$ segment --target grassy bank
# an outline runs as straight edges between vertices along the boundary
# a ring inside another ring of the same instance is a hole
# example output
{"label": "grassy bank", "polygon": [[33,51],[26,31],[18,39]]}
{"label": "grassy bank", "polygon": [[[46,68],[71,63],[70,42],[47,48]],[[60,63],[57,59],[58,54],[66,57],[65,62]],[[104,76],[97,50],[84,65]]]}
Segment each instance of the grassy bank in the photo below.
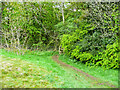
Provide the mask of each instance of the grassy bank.
{"label": "grassy bank", "polygon": [[118,69],[108,69],[110,70],[104,69],[102,68],[98,66],[99,67],[91,67],[87,66],[89,67],[85,66],[86,65],[80,62],[76,62],[76,60],[71,59],[67,56],[63,55],[60,55],[59,60],[60,60],[66,63],[67,64],[68,64],[77,68],[95,77],[99,78],[104,81],[107,81],[117,86],[118,88]]}
{"label": "grassy bank", "polygon": [[[61,66],[52,60],[52,51],[47,51],[41,52],[37,51],[31,52],[30,51],[26,53],[23,55],[18,55],[14,53],[6,51],[2,49],[0,51],[0,57],[2,58],[0,62],[2,67],[1,69],[2,73],[0,77],[2,77],[2,87],[5,88],[15,87],[16,88],[28,88],[26,87],[33,88],[110,88],[109,86],[103,85],[97,85],[94,80],[93,82],[90,78],[88,78],[83,75],[79,73],[77,73],[73,70],[69,68],[64,68],[66,67]],[[92,75],[102,79],[105,81],[108,81],[113,84],[117,86],[116,87],[118,86],[117,82],[118,80],[117,76],[118,76],[117,70],[108,70],[104,72],[103,71],[101,68],[97,68],[91,69],[86,66],[82,64],[77,64],[73,63],[73,61],[68,58],[69,57],[63,56],[61,54],[60,59],[61,60],[86,72]]]}

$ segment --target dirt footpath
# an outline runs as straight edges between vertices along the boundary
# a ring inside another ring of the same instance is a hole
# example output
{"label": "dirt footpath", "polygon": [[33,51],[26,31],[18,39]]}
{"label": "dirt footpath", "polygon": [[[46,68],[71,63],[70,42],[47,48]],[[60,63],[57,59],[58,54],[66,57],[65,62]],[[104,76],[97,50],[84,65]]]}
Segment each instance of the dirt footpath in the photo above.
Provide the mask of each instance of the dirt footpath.
{"label": "dirt footpath", "polygon": [[[101,80],[100,79],[90,75],[89,74],[84,72],[81,70],[67,64],[57,59],[60,57],[58,55],[54,55],[52,58],[53,60],[62,66],[66,67],[71,68],[77,72],[77,73],[81,73],[92,80],[94,80],[98,82],[97,84],[100,85],[106,85],[110,87],[114,88],[117,87],[113,85],[108,82],[105,82]],[[102,81],[102,83],[98,83],[101,82]]]}

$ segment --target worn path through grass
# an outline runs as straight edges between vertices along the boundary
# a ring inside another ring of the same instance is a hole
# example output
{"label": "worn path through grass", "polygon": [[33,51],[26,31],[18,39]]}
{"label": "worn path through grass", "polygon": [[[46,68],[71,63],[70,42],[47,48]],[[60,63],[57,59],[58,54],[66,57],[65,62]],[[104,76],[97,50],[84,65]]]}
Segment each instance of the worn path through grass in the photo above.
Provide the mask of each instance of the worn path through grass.
{"label": "worn path through grass", "polygon": [[[3,50],[1,50],[0,54],[1,58],[2,58],[0,62],[2,67],[1,69],[2,73],[0,76],[2,80],[1,82],[3,88],[12,88],[10,87],[19,88],[56,88],[111,88],[111,86],[105,85],[98,85],[97,82],[94,81],[89,78],[86,77],[82,74],[78,73],[74,70],[68,67],[68,68],[62,66],[57,63],[53,60],[52,59],[52,52],[47,51],[41,52],[38,51],[34,52],[30,52],[26,53],[23,55],[18,55],[14,53]],[[84,67],[86,67],[85,65]]]}
{"label": "worn path through grass", "polygon": [[116,86],[112,84],[108,83],[110,82],[105,82],[101,80],[98,78],[92,76],[87,73],[83,72],[83,71],[72,66],[63,62],[59,60],[58,61],[59,57],[58,55],[55,55],[52,57],[54,61],[55,61],[59,64],[64,67],[68,67],[70,70],[70,68],[76,71],[77,73],[85,75],[86,78],[90,78],[92,83],[94,82],[98,85],[104,85],[115,88]]}

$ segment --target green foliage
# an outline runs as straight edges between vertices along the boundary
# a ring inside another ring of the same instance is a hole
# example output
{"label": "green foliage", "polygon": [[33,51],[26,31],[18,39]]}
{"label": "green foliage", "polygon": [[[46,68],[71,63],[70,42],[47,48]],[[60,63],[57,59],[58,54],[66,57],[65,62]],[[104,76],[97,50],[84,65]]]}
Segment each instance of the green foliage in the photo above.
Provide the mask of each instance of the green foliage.
{"label": "green foliage", "polygon": [[[91,60],[93,56],[92,55],[92,54],[84,52],[82,53],[74,53],[73,51],[73,56],[77,59],[79,59],[81,61],[87,61]],[[72,57],[72,54],[71,55]]]}
{"label": "green foliage", "polygon": [[41,49],[45,47],[49,44],[49,46],[57,43],[52,42],[51,44],[52,39],[55,37],[56,33],[55,32],[55,36],[53,32],[55,31],[54,25],[58,22],[59,18],[57,18],[56,13],[60,12],[59,11],[59,10],[52,7],[56,5],[57,4],[51,3],[45,3],[47,2],[41,3],[37,3],[25,2],[21,3],[15,2],[10,2],[6,3],[6,2],[1,6],[3,6],[2,17],[2,34],[4,38],[3,37],[4,41],[3,44],[7,46],[8,47],[13,48],[11,47],[18,48],[32,48],[36,49],[37,48]]}
{"label": "green foliage", "polygon": [[75,34],[71,35],[70,34],[66,35],[67,34],[63,35],[61,42],[62,47],[64,48],[64,52],[65,52],[69,55],[74,48],[74,47],[73,44],[74,46],[74,41],[78,40],[77,39],[75,36]]}
{"label": "green foliage", "polygon": [[84,37],[88,32],[87,28],[88,29],[87,25],[89,25],[85,22],[87,21],[83,21],[83,23],[80,23],[80,25],[81,27],[76,29],[75,31],[70,33],[71,34],[63,34],[62,38],[61,39],[61,44],[64,49],[64,50],[69,56],[72,52],[72,50],[74,50],[79,43],[80,42],[82,42],[84,38]]}
{"label": "green foliage", "polygon": [[119,61],[118,56],[118,52],[120,52],[120,50],[117,48],[119,48],[118,43],[114,43],[113,45],[107,45],[107,49],[102,52],[98,53],[101,55],[98,57],[102,58],[102,60],[97,62],[96,65],[99,65],[99,63],[102,67],[107,68],[119,68],[119,62],[118,64]]}
{"label": "green foliage", "polygon": [[[92,3],[94,4],[90,4],[89,15],[83,18],[85,19],[78,18],[74,21],[79,25],[75,31],[69,34],[64,34],[61,40],[61,44],[64,49],[65,53],[66,53],[73,58],[75,58],[80,61],[84,61],[87,65],[99,65],[103,67],[108,69],[111,68],[118,68],[118,54],[119,50],[115,49],[118,48],[117,43],[113,43],[117,41],[117,37],[116,35],[118,32],[118,11],[118,4],[101,4],[103,3],[96,4]],[[111,16],[108,16],[107,13],[109,13],[111,12]],[[103,12],[98,13],[101,9]],[[98,8],[98,7],[102,7],[103,8]],[[106,11],[109,9],[110,11]],[[81,16],[82,18],[82,15]]]}
{"label": "green foliage", "polygon": [[59,22],[59,23],[55,25],[56,28],[56,32],[57,30],[60,34],[61,35],[66,34],[72,32],[73,32],[77,29],[77,25],[76,27],[74,20],[75,20],[73,17],[71,18],[72,17],[68,18],[64,24],[62,23],[64,22]]}
{"label": "green foliage", "polygon": [[[19,51],[25,48],[27,49],[38,50],[46,50],[51,49],[58,50],[58,46],[62,46],[64,49],[65,54],[69,55],[70,57],[78,59],[87,63],[92,63],[96,64],[97,62],[102,63],[108,63],[103,65],[102,64],[98,64],[98,65],[105,66],[108,64],[113,62],[112,60],[113,58],[116,63],[118,61],[115,53],[113,48],[108,48],[110,44],[110,47],[115,46],[114,43],[119,38],[119,34],[117,37],[117,35],[119,31],[119,4],[110,2],[111,3],[96,3],[72,2],[68,2],[64,3],[58,2],[51,3],[47,2],[36,2],[38,3],[32,2],[7,2],[9,3],[3,2],[2,5],[2,20],[1,24],[2,30],[1,28],[2,34],[2,44],[4,47],[11,48],[15,52],[22,53]],[[108,55],[104,53],[107,52],[109,51],[109,53],[115,54],[115,56],[112,57],[111,55],[112,54]],[[117,68],[117,66],[110,65],[111,69],[113,67]]]}

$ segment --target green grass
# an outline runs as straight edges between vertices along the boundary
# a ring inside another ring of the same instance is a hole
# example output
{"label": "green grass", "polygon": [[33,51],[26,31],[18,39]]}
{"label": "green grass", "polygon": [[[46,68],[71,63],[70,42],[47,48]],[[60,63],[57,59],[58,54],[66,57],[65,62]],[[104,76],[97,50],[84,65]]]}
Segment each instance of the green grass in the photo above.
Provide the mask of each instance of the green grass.
{"label": "green grass", "polygon": [[[2,49],[1,48],[0,57],[2,58],[0,62],[2,67],[1,69],[2,71],[2,75],[1,73],[0,77],[2,77],[2,87],[5,88],[12,88],[10,87],[19,88],[59,88],[110,88],[109,86],[103,85],[97,85],[96,82],[85,76],[83,74],[77,73],[74,70],[61,66],[52,60],[52,56],[51,51],[46,51],[42,52],[36,51],[32,52],[28,52],[23,55],[18,55],[14,53],[6,51]],[[60,59],[65,62],[71,64],[71,65],[81,69],[86,72],[87,72],[92,75],[100,78],[104,80],[104,81],[106,80],[115,85],[118,86],[117,83],[117,74],[118,74],[116,70],[111,70],[105,71],[105,75],[104,74],[101,68],[95,69],[90,69],[86,66],[82,64],[76,64],[72,62],[69,58],[64,56],[60,56]],[[97,70],[101,70],[100,72]],[[98,72],[98,74],[95,73]],[[108,75],[108,76],[104,76],[106,75]],[[102,73],[100,73],[101,71]],[[92,71],[89,71],[90,70]],[[112,77],[113,76],[115,77]]]}
{"label": "green grass", "polygon": [[63,55],[60,55],[59,60],[60,60],[66,63],[79,69],[95,77],[99,78],[104,81],[107,81],[114,85],[118,87],[118,69],[114,70],[115,69],[108,69],[110,70],[104,69],[101,67],[94,67],[84,66],[86,65],[80,62],[75,62],[76,60],[71,59],[67,56]]}

